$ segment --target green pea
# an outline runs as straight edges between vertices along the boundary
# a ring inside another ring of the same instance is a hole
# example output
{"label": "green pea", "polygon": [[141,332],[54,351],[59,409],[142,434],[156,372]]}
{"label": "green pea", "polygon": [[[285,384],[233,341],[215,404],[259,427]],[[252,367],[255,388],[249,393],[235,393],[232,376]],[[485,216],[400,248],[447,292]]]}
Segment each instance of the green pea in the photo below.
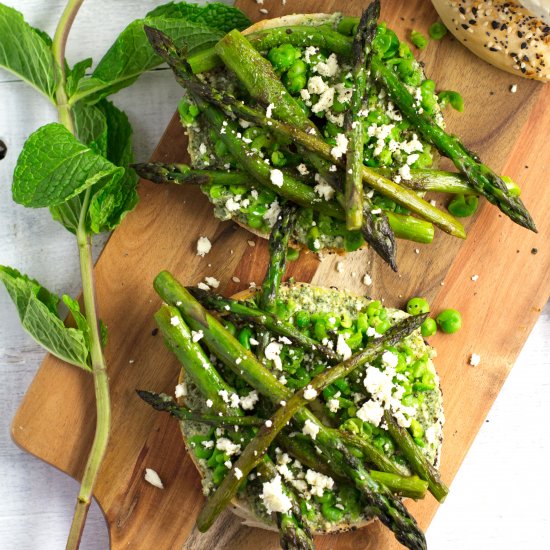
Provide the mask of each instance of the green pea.
{"label": "green pea", "polygon": [[348,313],[345,312],[341,317],[340,324],[342,327],[347,328],[351,328],[353,325],[353,321],[351,317]]}
{"label": "green pea", "polygon": [[470,216],[475,213],[478,207],[478,197],[475,195],[468,195],[458,194],[451,200],[447,208],[452,215],[456,217],[466,217]]}
{"label": "green pea", "polygon": [[441,330],[445,333],[450,334],[457,332],[461,328],[462,324],[461,314],[457,310],[453,309],[445,309],[436,317],[436,321]]}
{"label": "green pea", "polygon": [[215,485],[219,485],[223,480],[225,477],[227,472],[227,468],[223,465],[218,465],[214,470],[212,474],[212,480]]}
{"label": "green pea", "polygon": [[322,496],[315,496],[315,499],[318,503],[332,505],[334,504],[336,499],[334,494],[330,491],[328,490],[324,490]]}
{"label": "green pea", "polygon": [[382,304],[380,300],[376,300],[369,303],[366,310],[367,315],[370,317],[377,315],[382,308]]}
{"label": "green pea", "polygon": [[289,72],[283,75],[282,80],[283,83],[287,89],[291,94],[296,94],[301,90],[305,88],[307,82],[307,78],[305,74],[297,74],[291,77]]}
{"label": "green pea", "polygon": [[197,106],[193,103],[188,102],[187,99],[183,98],[178,105],[178,110],[180,117],[181,121],[186,125],[192,125],[200,112]]}
{"label": "green pea", "polygon": [[449,104],[456,110],[463,113],[464,107],[464,101],[462,97],[458,92],[452,91],[442,91],[438,94],[440,103],[443,107]]}
{"label": "green pea", "polygon": [[413,418],[410,425],[409,430],[413,438],[419,438],[423,436],[424,434],[424,430],[420,423],[414,418]]}
{"label": "green pea", "polygon": [[329,521],[333,523],[337,523],[341,521],[344,515],[344,511],[331,505],[327,503],[323,503],[321,509],[322,515]]}
{"label": "green pea", "polygon": [[349,384],[344,378],[340,378],[335,381],[334,384],[342,394],[347,395],[351,394],[350,393],[350,389]]}
{"label": "green pea", "polygon": [[320,320],[315,322],[314,329],[314,333],[315,337],[318,341],[322,341],[323,339],[327,337],[326,326],[326,324],[322,321]]}
{"label": "green pea", "polygon": [[397,71],[400,77],[404,78],[408,77],[414,73],[414,67],[412,59],[401,59],[397,66]]}
{"label": "green pea", "polygon": [[310,322],[310,316],[308,312],[304,310],[299,310],[294,317],[296,326],[299,328],[303,328],[308,326]]}
{"label": "green pea", "polygon": [[427,46],[428,42],[428,40],[421,32],[414,30],[412,30],[410,34],[410,40],[414,46],[415,45],[418,49],[423,49]]}
{"label": "green pea", "polygon": [[443,23],[438,21],[434,23],[429,27],[429,36],[434,40],[439,40],[443,38],[447,33],[447,29]]}
{"label": "green pea", "polygon": [[300,50],[288,43],[285,43],[271,49],[268,53],[267,57],[276,70],[284,71],[289,69],[293,64],[295,60],[299,58],[301,54]]}
{"label": "green pea", "polygon": [[222,185],[212,185],[209,189],[209,195],[214,199],[220,198],[221,197],[225,194],[226,190],[226,188]]}
{"label": "green pea", "polygon": [[236,326],[230,321],[225,319],[224,318],[223,323],[226,329],[230,332],[232,336],[235,336],[237,334],[237,330]]}
{"label": "green pea", "polygon": [[369,322],[368,315],[364,313],[360,313],[357,319],[357,329],[362,332],[365,333],[369,327],[370,326]]}
{"label": "green pea", "polygon": [[346,342],[349,347],[353,350],[357,350],[362,344],[363,336],[361,332],[357,332],[348,337],[346,341]]}
{"label": "green pea", "polygon": [[434,319],[430,318],[428,318],[422,323],[421,328],[421,333],[423,337],[427,337],[431,336],[435,334],[437,330],[437,324]]}
{"label": "green pea", "polygon": [[264,225],[264,221],[262,216],[253,215],[249,215],[247,218],[247,225],[248,225],[252,228],[258,229],[262,227]]}
{"label": "green pea", "polygon": [[288,161],[285,155],[282,151],[278,150],[275,150],[271,155],[271,161],[273,166],[278,167],[282,167],[286,165]]}
{"label": "green pea", "polygon": [[425,298],[419,297],[414,297],[408,301],[406,308],[408,313],[412,315],[417,315],[430,312],[430,307],[428,302]]}
{"label": "green pea", "polygon": [[384,334],[391,326],[391,324],[389,320],[385,319],[377,323],[375,327],[376,331],[380,334]]}
{"label": "green pea", "polygon": [[243,195],[248,191],[248,187],[247,187],[243,185],[230,185],[230,190],[232,194],[237,195]]}
{"label": "green pea", "polygon": [[238,336],[238,340],[247,350],[251,350],[250,343],[250,339],[252,335],[252,329],[249,327],[245,327],[239,332]]}
{"label": "green pea", "polygon": [[289,247],[287,251],[287,260],[290,261],[296,261],[299,257],[300,253],[299,249],[295,248]]}

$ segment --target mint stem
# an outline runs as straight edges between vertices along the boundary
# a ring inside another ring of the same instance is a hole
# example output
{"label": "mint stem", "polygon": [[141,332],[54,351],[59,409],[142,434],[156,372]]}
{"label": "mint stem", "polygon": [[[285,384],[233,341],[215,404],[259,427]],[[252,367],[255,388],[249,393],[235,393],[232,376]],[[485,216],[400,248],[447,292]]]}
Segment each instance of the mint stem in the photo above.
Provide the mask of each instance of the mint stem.
{"label": "mint stem", "polygon": [[[86,317],[90,330],[90,338],[92,371],[96,401],[96,428],[93,442],[83,474],[79,493],[66,546],[66,550],[75,550],[79,547],[94,488],[107,448],[110,434],[111,414],[109,383],[106,364],[102,349],[95,295],[92,252],[92,238],[86,227],[86,215],[90,199],[90,187],[85,193],[76,235],[79,253],[84,307]],[[58,24],[52,46],[52,50],[60,72],[60,78],[56,93],[56,102],[60,121],[71,133],[75,134],[74,123],[66,91],[65,52],[67,39],[73,22],[84,0],[69,0]]]}

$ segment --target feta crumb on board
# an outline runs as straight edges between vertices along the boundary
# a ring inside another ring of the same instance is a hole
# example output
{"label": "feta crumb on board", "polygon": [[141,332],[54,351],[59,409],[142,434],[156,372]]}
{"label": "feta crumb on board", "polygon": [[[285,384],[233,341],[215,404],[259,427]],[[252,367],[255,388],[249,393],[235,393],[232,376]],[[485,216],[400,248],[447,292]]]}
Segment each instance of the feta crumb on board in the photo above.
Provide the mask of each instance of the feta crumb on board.
{"label": "feta crumb on board", "polygon": [[160,489],[164,489],[164,486],[162,481],[160,477],[156,471],[150,468],[146,468],[145,470],[144,479],[150,484]]}
{"label": "feta crumb on board", "polygon": [[338,273],[342,273],[344,270],[344,264],[342,261],[338,261],[336,264],[336,270]]}
{"label": "feta crumb on board", "polygon": [[478,366],[480,364],[481,360],[480,354],[472,353],[469,360],[469,364],[474,367]]}
{"label": "feta crumb on board", "polygon": [[210,241],[207,237],[203,236],[202,236],[198,239],[197,244],[197,255],[203,257],[211,251],[212,245]]}
{"label": "feta crumb on board", "polygon": [[364,277],[363,278],[363,284],[367,286],[370,286],[372,283],[372,279],[368,273],[365,273]]}
{"label": "feta crumb on board", "polygon": [[205,280],[206,284],[212,288],[218,288],[220,284],[220,281],[214,277],[208,276],[204,278],[206,279]]}
{"label": "feta crumb on board", "polygon": [[185,383],[181,383],[175,386],[175,396],[176,398],[185,397],[187,394],[187,388]]}
{"label": "feta crumb on board", "polygon": [[479,279],[479,275],[476,274],[472,276],[471,279],[474,283],[475,282]]}

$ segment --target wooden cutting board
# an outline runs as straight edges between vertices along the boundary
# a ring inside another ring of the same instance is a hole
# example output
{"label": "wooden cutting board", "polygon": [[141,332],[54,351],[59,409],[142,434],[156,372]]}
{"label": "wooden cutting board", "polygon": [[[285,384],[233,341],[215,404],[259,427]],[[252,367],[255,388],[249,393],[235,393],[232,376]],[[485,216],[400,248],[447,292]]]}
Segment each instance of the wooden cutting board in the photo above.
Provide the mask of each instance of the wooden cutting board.
{"label": "wooden cutting board", "polygon": [[[457,89],[465,96],[465,113],[448,115],[448,126],[493,166],[520,182],[524,199],[539,227],[538,236],[518,227],[485,202],[469,227],[466,242],[438,233],[432,246],[399,243],[399,275],[394,274],[367,250],[344,258],[328,257],[319,262],[313,254],[302,254],[289,271],[297,279],[323,285],[335,285],[385,300],[386,305],[401,306],[414,294],[428,297],[435,311],[452,306],[462,311],[465,326],[455,336],[437,335],[430,340],[438,349],[437,367],[441,375],[447,421],[442,459],[442,476],[450,484],[548,297],[550,289],[550,215],[546,177],[550,168],[550,149],[546,146],[550,127],[550,88],[499,72],[473,56],[452,38],[432,43],[419,56],[441,89]],[[192,527],[203,501],[198,476],[185,450],[176,421],[151,410],[135,396],[136,387],[171,393],[178,377],[178,364],[156,334],[153,314],[161,303],[151,288],[154,276],[162,269],[170,270],[185,284],[196,284],[207,275],[220,278],[222,292],[232,293],[262,279],[267,253],[265,243],[231,224],[215,221],[206,198],[197,190],[140,183],[141,203],[110,239],[95,268],[101,316],[111,330],[107,350],[113,406],[113,428],[109,450],[94,493],[107,519],[112,549],[128,548],[165,550],[174,548],[277,549],[277,535],[242,526],[228,511],[207,535],[198,535]],[[95,416],[92,377],[49,356],[43,362],[13,421],[12,434],[17,445],[79,480],[94,432]],[[412,28],[425,32],[437,16],[428,1],[385,0],[382,17],[404,38]],[[388,532],[376,523],[362,531],[317,538],[318,549],[385,549],[399,546]],[[155,161],[185,161],[185,137],[175,116],[154,154]],[[279,2],[266,0],[264,6],[273,17],[298,9],[331,12],[343,7],[340,1]],[[434,498],[409,506],[425,529],[438,508]],[[214,248],[204,259],[195,255],[196,240],[202,235],[209,236]],[[162,491],[143,481],[145,467],[156,469],[166,487]],[[254,0],[241,0],[236,3],[255,20],[262,17]],[[358,14],[366,2],[351,0],[344,4],[349,14]],[[481,355],[481,365],[475,368],[467,364],[472,351]],[[374,280],[368,288],[360,282],[367,271]],[[335,263],[344,260],[345,273],[337,273]],[[508,90],[513,83],[519,85],[516,95]]]}

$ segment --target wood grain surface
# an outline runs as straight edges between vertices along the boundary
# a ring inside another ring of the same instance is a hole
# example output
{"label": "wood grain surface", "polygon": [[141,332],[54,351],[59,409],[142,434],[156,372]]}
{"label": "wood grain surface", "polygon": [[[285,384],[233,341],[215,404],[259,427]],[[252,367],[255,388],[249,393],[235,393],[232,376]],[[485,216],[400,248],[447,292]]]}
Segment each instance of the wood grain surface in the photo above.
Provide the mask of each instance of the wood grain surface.
{"label": "wood grain surface", "polygon": [[[463,311],[464,328],[454,336],[436,335],[431,341],[438,350],[437,368],[441,374],[447,420],[442,461],[443,478],[451,482],[548,296],[550,256],[546,247],[550,233],[550,219],[545,213],[549,198],[544,189],[550,158],[546,145],[550,100],[548,88],[501,73],[472,56],[453,39],[431,44],[420,56],[426,63],[428,73],[442,88],[461,90],[467,106],[465,114],[448,117],[448,126],[494,167],[515,178],[523,188],[523,197],[539,227],[538,236],[516,226],[489,205],[484,205],[468,227],[469,237],[463,242],[439,233],[431,246],[421,246],[400,242],[399,275],[395,275],[366,250],[343,258],[324,258],[321,263],[312,255],[304,255],[291,267],[294,277],[317,284],[342,286],[363,294],[372,290],[389,305],[401,307],[410,295],[424,295],[432,301],[434,311],[451,306]],[[140,188],[141,203],[109,240],[95,270],[102,317],[111,329],[107,351],[113,402],[113,436],[95,493],[109,525],[112,548],[178,548],[186,544],[186,548],[277,548],[277,536],[243,526],[227,512],[208,534],[198,536],[192,526],[202,503],[199,480],[181,440],[177,424],[166,416],[154,413],[135,396],[136,387],[171,392],[178,376],[178,365],[154,332],[153,314],[160,304],[150,284],[159,270],[170,269],[185,285],[199,282],[206,274],[221,279],[223,292],[232,293],[262,279],[266,256],[266,244],[230,223],[217,223],[205,198],[198,190],[156,186],[142,181]],[[94,400],[90,377],[48,356],[37,374],[12,424],[13,439],[24,449],[78,479],[94,432]],[[428,1],[385,1],[383,17],[403,38],[413,27],[424,32],[436,16]],[[319,549],[394,548],[398,545],[386,530],[375,524],[365,530],[317,539]],[[185,136],[174,117],[158,147],[154,159],[173,162],[185,160]],[[424,528],[437,510],[435,501],[429,498],[410,507]],[[142,481],[145,467],[155,468],[166,487],[162,492]],[[342,2],[317,0],[306,2],[308,11],[335,11]],[[195,255],[196,240],[204,234],[213,242],[213,249],[204,259]],[[266,1],[270,17],[292,12],[293,7]],[[260,16],[255,2],[237,2],[255,20]],[[475,369],[466,364],[472,351],[482,356],[482,365]],[[346,12],[359,14],[363,1],[347,1]],[[372,287],[365,287],[361,281],[366,271],[373,279]],[[345,273],[336,272],[335,261],[344,261]],[[516,95],[507,91],[511,83],[519,83]]]}

